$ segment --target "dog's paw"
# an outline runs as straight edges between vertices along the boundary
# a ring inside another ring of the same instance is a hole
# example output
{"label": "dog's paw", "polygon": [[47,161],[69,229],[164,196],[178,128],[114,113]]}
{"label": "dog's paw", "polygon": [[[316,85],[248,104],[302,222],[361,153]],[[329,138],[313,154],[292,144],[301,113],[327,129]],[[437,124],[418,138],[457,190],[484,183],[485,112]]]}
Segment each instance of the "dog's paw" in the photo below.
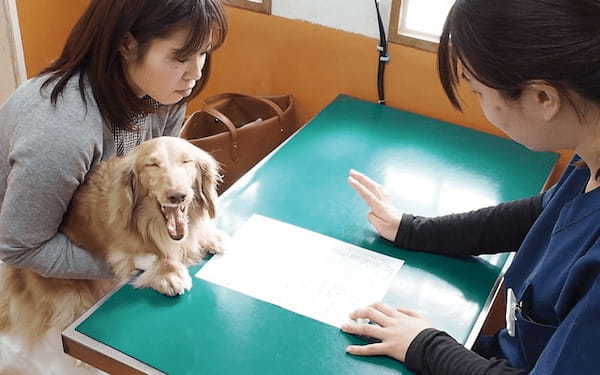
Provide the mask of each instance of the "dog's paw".
{"label": "dog's paw", "polygon": [[133,283],[136,288],[145,287],[149,287],[157,291],[162,294],[170,296],[180,295],[192,288],[192,280],[187,269],[183,264],[170,261],[162,261],[154,264],[147,270],[140,275]]}
{"label": "dog's paw", "polygon": [[204,239],[204,243],[202,245],[203,248],[210,253],[215,254],[223,253],[229,248],[230,244],[230,236],[225,232],[216,228],[211,234],[209,238]]}
{"label": "dog's paw", "polygon": [[158,277],[155,284],[153,288],[162,294],[170,296],[181,295],[187,291],[191,290],[192,286],[192,280],[186,268],[184,272],[180,272],[174,271]]}

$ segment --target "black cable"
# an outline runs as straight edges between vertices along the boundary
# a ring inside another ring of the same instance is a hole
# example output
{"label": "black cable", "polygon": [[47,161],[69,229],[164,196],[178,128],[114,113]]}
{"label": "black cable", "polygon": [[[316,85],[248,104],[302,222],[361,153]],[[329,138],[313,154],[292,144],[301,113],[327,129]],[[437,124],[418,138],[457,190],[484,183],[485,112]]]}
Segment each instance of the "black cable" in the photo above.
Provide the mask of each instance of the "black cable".
{"label": "black cable", "polygon": [[378,104],[385,105],[385,99],[384,80],[385,68],[386,64],[389,60],[388,51],[388,45],[385,31],[384,26],[379,8],[379,0],[374,0],[377,13],[379,30],[380,37],[379,44],[377,48],[379,51],[377,79],[378,96],[379,96]]}

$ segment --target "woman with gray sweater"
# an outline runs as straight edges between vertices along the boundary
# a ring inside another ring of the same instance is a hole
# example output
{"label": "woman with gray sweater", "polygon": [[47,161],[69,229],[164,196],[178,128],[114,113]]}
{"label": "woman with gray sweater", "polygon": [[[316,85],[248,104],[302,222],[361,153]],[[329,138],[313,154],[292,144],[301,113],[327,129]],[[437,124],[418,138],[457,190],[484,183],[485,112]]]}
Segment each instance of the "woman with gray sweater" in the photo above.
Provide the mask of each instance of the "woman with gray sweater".
{"label": "woman with gray sweater", "polygon": [[71,32],[61,55],[53,64],[18,88],[0,109],[0,259],[13,266],[31,269],[46,277],[91,279],[112,277],[106,264],[90,255],[86,250],[75,245],[60,231],[60,225],[74,192],[97,163],[110,157],[123,155],[145,140],[164,135],[177,136],[183,123],[186,103],[197,95],[204,85],[208,76],[210,52],[223,43],[227,30],[224,10],[218,0],[180,0],[164,1],[93,0]]}

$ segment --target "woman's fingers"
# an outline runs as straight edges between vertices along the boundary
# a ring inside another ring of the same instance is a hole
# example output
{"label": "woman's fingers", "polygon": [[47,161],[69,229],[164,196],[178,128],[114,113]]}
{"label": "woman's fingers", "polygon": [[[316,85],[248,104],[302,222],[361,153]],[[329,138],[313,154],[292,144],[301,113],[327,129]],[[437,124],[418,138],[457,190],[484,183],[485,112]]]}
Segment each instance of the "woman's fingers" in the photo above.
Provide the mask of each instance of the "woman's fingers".
{"label": "woman's fingers", "polygon": [[355,179],[351,175],[347,180],[354,189],[372,209],[376,211],[383,210],[384,207],[378,197]]}
{"label": "woman's fingers", "polygon": [[[405,362],[407,351],[411,343],[417,335],[425,329],[431,327],[431,323],[415,311],[399,308],[392,308],[380,302],[370,305],[369,307],[357,310],[350,314],[352,319],[363,318],[369,318],[373,321],[380,324],[380,326],[372,324],[357,324],[352,322],[342,325],[341,329],[345,332],[358,335],[369,336],[381,340],[381,342],[362,346],[358,345],[351,345],[346,348],[346,351],[351,354],[362,355],[388,355],[400,361]],[[385,322],[384,326],[379,322]]]}
{"label": "woman's fingers", "polygon": [[391,322],[389,317],[382,312],[378,310],[371,306],[356,310],[350,314],[350,319],[368,319],[373,322],[382,327],[388,326]]}
{"label": "woman's fingers", "polygon": [[355,170],[350,169],[349,175],[352,177],[374,194],[377,198],[382,199],[383,197],[383,190],[380,184],[374,181],[367,176]]}
{"label": "woman's fingers", "polygon": [[382,339],[383,332],[383,328],[379,326],[372,324],[345,323],[341,326],[341,330],[344,332],[356,335],[368,336],[373,338]]}
{"label": "woman's fingers", "polygon": [[379,235],[390,241],[394,241],[399,227],[401,217],[390,203],[387,197],[382,193],[379,185],[365,176],[351,169],[348,181],[352,187],[366,203],[372,209],[367,218]]}
{"label": "woman's fingers", "polygon": [[396,311],[400,312],[404,314],[412,317],[419,318],[423,319],[424,317],[420,314],[413,310],[411,310],[400,308],[396,308]]}
{"label": "woman's fingers", "polygon": [[396,315],[396,311],[390,307],[383,303],[379,302],[378,302],[371,305],[369,306],[374,309],[379,311],[389,317],[393,317]]}
{"label": "woman's fingers", "polygon": [[346,349],[347,352],[351,354],[364,356],[381,355],[387,354],[386,350],[388,345],[384,343],[375,343],[377,344],[362,345],[364,346],[354,345],[348,346]]}

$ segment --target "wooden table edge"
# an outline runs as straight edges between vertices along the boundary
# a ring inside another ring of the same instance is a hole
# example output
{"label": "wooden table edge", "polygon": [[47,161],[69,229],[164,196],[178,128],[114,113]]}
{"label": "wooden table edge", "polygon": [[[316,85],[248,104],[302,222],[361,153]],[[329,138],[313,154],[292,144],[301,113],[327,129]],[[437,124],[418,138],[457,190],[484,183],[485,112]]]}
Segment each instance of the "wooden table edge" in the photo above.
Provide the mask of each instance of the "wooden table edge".
{"label": "wooden table edge", "polygon": [[127,281],[121,283],[89,309],[61,333],[61,338],[64,352],[69,355],[98,369],[106,372],[110,374],[155,375],[165,375],[164,373],[119,351],[77,331],[76,328],[103,304],[108,299],[127,283]]}

